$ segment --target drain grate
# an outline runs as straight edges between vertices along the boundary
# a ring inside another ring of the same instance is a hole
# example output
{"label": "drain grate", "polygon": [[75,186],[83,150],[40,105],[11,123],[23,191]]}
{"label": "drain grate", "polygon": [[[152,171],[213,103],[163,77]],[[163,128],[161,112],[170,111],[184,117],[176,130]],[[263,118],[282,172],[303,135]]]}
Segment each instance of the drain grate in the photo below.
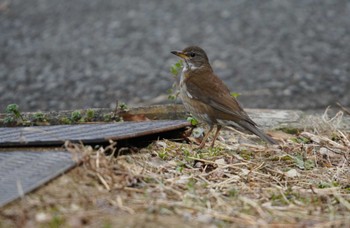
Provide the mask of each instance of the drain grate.
{"label": "drain grate", "polygon": [[72,154],[63,150],[64,149],[56,150],[51,148],[44,152],[37,152],[25,150],[11,151],[0,151],[0,207],[10,202],[15,199],[20,197],[24,194],[29,192],[59,175],[76,165],[76,163],[72,158]]}
{"label": "drain grate", "polygon": [[113,123],[105,124],[88,124],[66,125],[45,126],[0,128],[0,147],[17,146],[43,146],[41,145],[60,146],[67,140],[74,142],[93,143],[99,143],[108,141],[110,139],[119,140],[131,138],[164,132],[183,128],[190,124],[184,120],[160,120],[158,121],[132,122]]}

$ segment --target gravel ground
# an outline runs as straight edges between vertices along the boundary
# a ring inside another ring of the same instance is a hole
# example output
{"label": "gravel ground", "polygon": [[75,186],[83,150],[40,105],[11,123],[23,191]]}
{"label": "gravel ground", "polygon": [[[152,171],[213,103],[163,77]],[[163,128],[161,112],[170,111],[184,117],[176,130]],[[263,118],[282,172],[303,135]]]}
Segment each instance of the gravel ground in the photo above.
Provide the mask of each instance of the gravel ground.
{"label": "gravel ground", "polygon": [[216,2],[208,0],[186,1],[149,1],[121,0],[117,1],[69,0],[52,1],[48,0],[0,0],[0,108],[2,112],[8,103],[16,103],[25,111],[71,109],[93,107],[112,107],[117,99],[132,104],[147,104],[161,102],[167,102],[165,92],[173,83],[169,70],[170,65],[177,61],[176,57],[170,54],[171,50],[181,49],[190,44],[199,45],[206,50],[216,73],[227,83],[231,90],[242,94],[239,98],[244,107],[257,108],[323,109],[328,105],[333,105],[338,101],[345,105],[350,105],[350,2],[346,0],[331,0],[327,1],[311,0],[280,0],[270,1],[250,0],[222,1]]}

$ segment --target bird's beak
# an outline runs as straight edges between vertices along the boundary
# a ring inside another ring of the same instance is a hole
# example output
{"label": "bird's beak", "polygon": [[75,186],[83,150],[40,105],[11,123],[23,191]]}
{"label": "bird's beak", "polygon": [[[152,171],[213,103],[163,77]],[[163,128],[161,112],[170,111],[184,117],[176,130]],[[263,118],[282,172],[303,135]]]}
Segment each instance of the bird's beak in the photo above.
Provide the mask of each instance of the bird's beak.
{"label": "bird's beak", "polygon": [[171,53],[175,55],[180,57],[181,58],[186,59],[184,60],[188,59],[188,57],[184,52],[180,51],[171,51]]}

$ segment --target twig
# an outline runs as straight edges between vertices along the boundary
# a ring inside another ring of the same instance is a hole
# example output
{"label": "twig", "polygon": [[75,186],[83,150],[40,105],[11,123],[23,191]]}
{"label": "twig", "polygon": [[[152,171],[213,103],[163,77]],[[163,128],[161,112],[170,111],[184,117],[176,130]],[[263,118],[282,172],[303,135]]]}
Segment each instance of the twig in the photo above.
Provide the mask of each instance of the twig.
{"label": "twig", "polygon": [[314,135],[314,134],[307,132],[302,132],[300,135],[306,138],[310,139],[316,143],[320,144],[321,145],[325,145],[323,144],[327,143],[332,146],[336,148],[347,152],[348,148],[329,139],[323,136]]}
{"label": "twig", "polygon": [[111,190],[105,179],[98,173],[96,173],[97,176],[105,187],[106,187],[106,188],[109,192]]}
{"label": "twig", "polygon": [[350,115],[350,110],[341,105],[338,101],[336,104],[347,114]]}
{"label": "twig", "polygon": [[333,189],[332,190],[334,196],[339,202],[340,203],[350,211],[350,203],[345,199],[337,192]]}

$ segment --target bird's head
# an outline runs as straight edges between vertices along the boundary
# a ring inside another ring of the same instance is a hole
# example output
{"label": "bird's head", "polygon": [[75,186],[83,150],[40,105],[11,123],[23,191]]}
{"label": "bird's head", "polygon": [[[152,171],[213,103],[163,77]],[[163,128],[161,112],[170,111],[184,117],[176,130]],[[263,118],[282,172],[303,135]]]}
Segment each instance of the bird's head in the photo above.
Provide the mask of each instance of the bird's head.
{"label": "bird's head", "polygon": [[207,67],[211,68],[209,62],[208,58],[204,50],[201,48],[197,46],[190,46],[180,51],[172,51],[171,53],[178,56],[184,60],[188,69],[192,69],[193,70],[198,69],[202,67]]}

